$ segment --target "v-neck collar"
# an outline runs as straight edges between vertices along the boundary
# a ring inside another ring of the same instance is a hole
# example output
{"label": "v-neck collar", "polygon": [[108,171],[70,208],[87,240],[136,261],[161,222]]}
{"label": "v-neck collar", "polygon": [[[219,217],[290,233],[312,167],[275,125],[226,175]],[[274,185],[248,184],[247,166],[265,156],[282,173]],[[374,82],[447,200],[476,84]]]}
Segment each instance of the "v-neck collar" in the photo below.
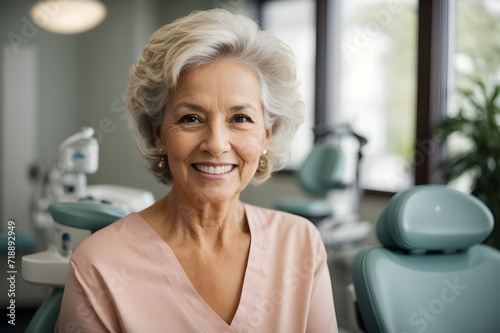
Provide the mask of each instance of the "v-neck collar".
{"label": "v-neck collar", "polygon": [[261,228],[251,209],[248,204],[244,204],[245,212],[250,232],[250,246],[245,274],[238,307],[230,325],[225,322],[205,301],[198,293],[192,284],[170,246],[162,239],[140,215],[136,214],[143,225],[138,226],[137,231],[143,235],[158,264],[173,290],[178,300],[192,319],[204,332],[237,332],[247,324],[256,298],[262,274],[263,246],[263,240]]}

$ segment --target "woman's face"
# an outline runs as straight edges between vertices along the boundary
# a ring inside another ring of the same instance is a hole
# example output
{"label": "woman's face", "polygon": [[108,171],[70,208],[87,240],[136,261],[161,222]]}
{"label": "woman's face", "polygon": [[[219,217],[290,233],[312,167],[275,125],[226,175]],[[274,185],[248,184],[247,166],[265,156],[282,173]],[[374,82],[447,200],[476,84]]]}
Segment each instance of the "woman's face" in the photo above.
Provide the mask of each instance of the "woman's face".
{"label": "woman's face", "polygon": [[272,131],[265,127],[264,114],[260,93],[260,84],[257,74],[245,64],[229,59],[222,59],[213,63],[200,66],[182,75],[175,90],[171,92],[166,106],[164,118],[157,141],[157,147],[165,150],[173,179],[174,190],[180,191],[192,200],[204,202],[220,202],[237,197],[253,177],[257,169],[259,158],[267,147]]}

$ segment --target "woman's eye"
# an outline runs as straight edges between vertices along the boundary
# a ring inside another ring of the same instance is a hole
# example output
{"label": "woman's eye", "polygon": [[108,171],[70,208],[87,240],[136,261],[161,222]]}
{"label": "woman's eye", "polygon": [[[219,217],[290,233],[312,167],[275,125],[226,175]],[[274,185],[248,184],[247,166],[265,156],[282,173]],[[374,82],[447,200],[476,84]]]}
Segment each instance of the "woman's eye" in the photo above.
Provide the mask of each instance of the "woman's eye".
{"label": "woman's eye", "polygon": [[243,115],[236,115],[233,117],[233,121],[238,123],[245,122],[252,122],[252,120],[249,116]]}
{"label": "woman's eye", "polygon": [[194,115],[184,115],[180,120],[181,123],[194,123],[199,121],[198,117]]}

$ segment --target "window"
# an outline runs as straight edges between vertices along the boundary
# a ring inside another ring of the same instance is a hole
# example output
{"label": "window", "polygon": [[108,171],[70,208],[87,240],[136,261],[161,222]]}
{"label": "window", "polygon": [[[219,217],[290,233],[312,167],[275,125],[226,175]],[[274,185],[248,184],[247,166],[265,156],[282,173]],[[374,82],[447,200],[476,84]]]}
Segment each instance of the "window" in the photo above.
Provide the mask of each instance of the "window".
{"label": "window", "polygon": [[[460,106],[466,105],[461,95],[456,92],[461,89],[473,89],[474,79],[478,79],[487,84],[495,81],[500,82],[500,33],[500,2],[496,0],[455,0],[453,4],[453,10],[450,16],[451,20],[450,39],[451,50],[449,62],[452,66],[449,75],[449,91],[448,114],[453,115],[457,113]],[[452,153],[466,149],[472,144],[460,136],[453,136],[448,142],[448,151]],[[470,192],[471,188],[472,174],[467,174],[449,184],[451,186],[465,192]],[[468,112],[475,112],[471,108]]]}
{"label": "window", "polygon": [[343,0],[337,10],[340,14],[335,18],[341,21],[336,27],[340,34],[337,45],[333,45],[331,56],[340,59],[337,74],[329,76],[330,86],[339,89],[338,100],[327,100],[328,109],[333,111],[329,120],[332,125],[346,123],[350,123],[354,130],[368,139],[368,143],[365,147],[360,179],[362,188],[373,190],[396,192],[413,184],[413,160],[415,129],[417,35],[417,0],[404,0],[396,2],[380,0],[365,0],[353,1]]}
{"label": "window", "polygon": [[299,129],[293,143],[292,155],[287,168],[292,169],[298,169],[309,152],[312,147],[313,141],[313,134],[312,130],[314,122],[315,56],[316,56],[315,47],[315,1],[311,0],[286,0],[282,1],[265,1],[261,6],[263,28],[273,33],[283,40],[293,51],[296,57],[298,76],[302,83],[300,88],[305,104],[305,122]]}
{"label": "window", "polygon": [[[364,158],[361,171],[361,185],[366,189],[394,192],[411,185],[413,181],[412,157],[415,131],[416,62],[417,0],[404,0],[397,2],[378,0],[351,1],[345,0],[333,2],[323,1],[323,5],[335,4],[335,8],[329,7],[326,13],[317,12],[326,15],[326,39],[321,47],[326,53],[325,68],[321,69],[326,72],[324,86],[325,96],[315,94],[315,45],[317,20],[315,2],[310,0],[263,1],[261,8],[263,27],[279,36],[294,49],[298,59],[299,75],[303,82],[302,90],[306,105],[306,122],[297,135],[289,168],[297,169],[311,148],[313,141],[312,127],[316,124],[334,127],[348,122],[355,131],[368,139],[368,143],[364,148]],[[324,98],[324,110],[316,110],[318,103],[313,98]],[[313,118],[318,111],[324,113],[323,119]]]}
{"label": "window", "polygon": [[[316,83],[314,104],[308,100],[308,124],[336,126],[348,122],[355,131],[368,138],[369,142],[365,147],[361,173],[361,186],[365,189],[387,192],[397,192],[414,184],[441,183],[442,179],[437,167],[441,160],[443,151],[433,142],[432,131],[447,113],[456,112],[461,98],[454,92],[469,85],[471,75],[487,80],[500,80],[500,2],[496,0],[397,0],[393,1],[381,0],[316,0],[316,15],[314,23],[307,24],[309,30],[316,24],[316,77],[307,79]],[[284,10],[287,6],[308,0],[259,0],[260,4],[269,15],[263,15],[263,22],[271,25],[274,31],[289,30],[302,24],[301,16]],[[312,142],[306,135],[297,149],[301,152],[294,162],[299,166],[309,147],[302,144]],[[314,49],[306,39],[293,38],[285,41],[301,49]],[[451,141],[449,150],[462,148],[468,144],[459,138]],[[269,22],[280,19],[286,20],[288,25],[273,24]],[[311,60],[308,74],[313,73]],[[309,42],[314,39],[311,32]]]}

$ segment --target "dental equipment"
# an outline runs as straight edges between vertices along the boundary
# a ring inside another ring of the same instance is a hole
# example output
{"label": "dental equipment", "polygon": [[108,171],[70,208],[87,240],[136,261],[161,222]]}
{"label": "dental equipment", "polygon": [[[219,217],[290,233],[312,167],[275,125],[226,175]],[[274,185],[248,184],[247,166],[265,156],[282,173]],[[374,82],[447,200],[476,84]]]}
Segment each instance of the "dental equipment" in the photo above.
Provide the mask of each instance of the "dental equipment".
{"label": "dental equipment", "polygon": [[85,201],[97,203],[106,203],[124,210],[127,213],[141,210],[154,203],[154,196],[148,191],[123,186],[102,184],[94,185],[87,185],[86,175],[96,173],[98,169],[99,157],[99,149],[98,142],[94,135],[94,129],[90,127],[82,127],[80,131],[72,135],[63,141],[58,150],[57,156],[45,178],[38,198],[35,198],[33,214],[36,228],[51,228],[54,224],[48,209],[49,205],[54,202],[74,202]]}
{"label": "dental equipment", "polygon": [[298,172],[298,180],[301,188],[310,194],[322,199],[304,200],[293,198],[281,198],[275,204],[275,208],[302,216],[310,220],[317,225],[327,248],[334,249],[353,247],[367,238],[371,231],[371,223],[359,220],[359,209],[361,194],[359,183],[359,167],[362,157],[362,147],[368,142],[365,138],[354,132],[348,123],[333,129],[329,128],[315,128],[315,145]]}
{"label": "dental equipment", "polygon": [[[451,332],[458,333],[481,332],[499,332],[500,286],[500,251],[482,243],[493,230],[495,222],[490,209],[476,197],[454,190],[443,185],[416,185],[393,196],[378,219],[376,231],[381,245],[365,247],[356,255],[353,266],[353,289],[350,285],[352,315],[357,315],[350,322],[356,326],[348,327],[350,331],[365,331],[369,333],[400,332],[419,332],[434,333]],[[363,325],[358,325],[360,318]]]}
{"label": "dental equipment", "polygon": [[85,237],[76,240],[73,235],[88,235],[110,224],[127,214],[122,209],[105,204],[82,202],[55,202],[50,205],[49,210],[55,222],[54,239],[60,239],[56,244],[50,244],[47,250],[22,257],[22,275],[25,280],[32,283],[52,287],[51,293],[38,309],[27,328],[26,333],[53,332],[60,309],[63,293],[63,289],[66,282],[69,266],[69,259],[73,251]]}
{"label": "dental equipment", "polygon": [[98,157],[99,149],[97,140],[93,136],[95,131],[90,127],[83,127],[80,131],[72,135],[63,141],[58,149],[57,156],[52,164],[48,174],[43,181],[40,198],[35,198],[34,209],[34,214],[35,227],[46,228],[52,226],[53,222],[48,210],[49,203],[60,201],[77,201],[86,196],[87,189],[86,174],[92,174],[96,172],[98,168]]}
{"label": "dental equipment", "polygon": [[[42,179],[43,183],[35,185],[36,193],[33,199],[34,230],[41,246],[46,251],[23,257],[23,277],[30,282],[52,286],[63,286],[66,276],[66,264],[72,252],[80,242],[91,234],[94,229],[92,224],[96,217],[88,212],[78,213],[83,209],[90,207],[82,204],[103,204],[102,211],[111,210],[117,210],[121,215],[142,210],[154,203],[154,198],[151,192],[139,189],[123,186],[103,184],[87,185],[86,175],[97,172],[99,148],[92,127],[83,127],[80,131],[72,135],[63,141],[58,150],[57,156],[46,176],[41,177],[39,171],[33,172],[38,180]],[[75,209],[66,214],[75,220],[75,214],[89,217],[88,222],[80,218],[78,226],[67,222],[67,218],[58,214],[58,208],[60,204],[65,204],[65,209]]]}
{"label": "dental equipment", "polygon": [[89,127],[83,127],[80,132],[74,134],[62,142],[59,148],[57,160],[49,176],[49,195],[56,201],[65,196],[73,196],[76,200],[85,196],[86,192],[86,174],[92,174],[96,172],[98,168],[98,153],[99,149],[97,140],[93,137],[94,133],[94,129]]}
{"label": "dental equipment", "polygon": [[49,170],[39,166],[33,166],[30,171],[30,178],[32,182],[32,222],[35,235],[31,234],[38,244],[35,251],[43,248],[43,251],[23,256],[21,273],[25,281],[31,284],[46,287],[50,293],[33,318],[26,332],[42,332],[53,331],[62,298],[62,289],[65,285],[69,264],[69,259],[75,248],[94,231],[124,216],[128,213],[140,211],[154,203],[154,198],[151,192],[130,187],[105,184],[87,185],[86,175],[96,173],[98,169],[98,160],[99,149],[93,128],[83,126],[81,130],[64,140],[59,147],[56,157]]}

